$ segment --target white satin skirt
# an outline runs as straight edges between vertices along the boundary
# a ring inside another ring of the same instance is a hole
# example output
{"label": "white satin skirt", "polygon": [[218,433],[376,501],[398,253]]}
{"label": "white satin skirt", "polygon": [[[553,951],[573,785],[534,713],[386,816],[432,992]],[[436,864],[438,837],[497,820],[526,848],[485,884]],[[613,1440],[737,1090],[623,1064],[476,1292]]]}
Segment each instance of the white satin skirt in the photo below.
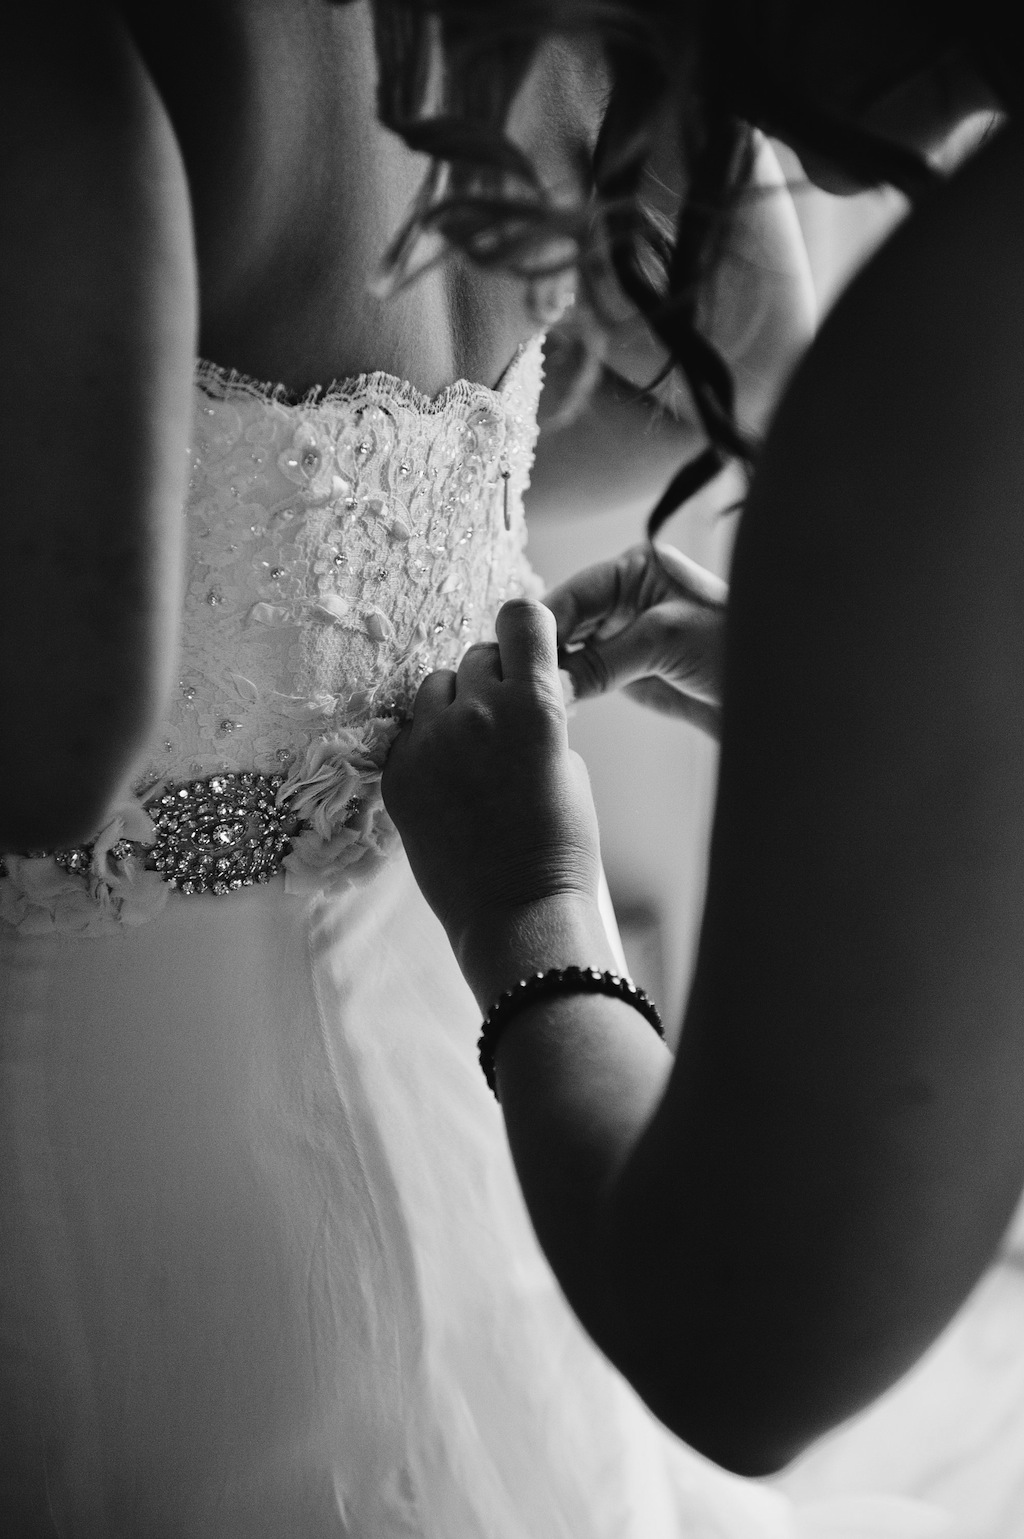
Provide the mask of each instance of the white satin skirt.
{"label": "white satin skirt", "polygon": [[800,1513],[777,1491],[727,1475],[685,1448],[657,1424],[576,1323],[537,1247],[514,1176],[498,1108],[475,1063],[478,1013],[438,926],[400,858],[369,887],[327,900],[287,897],[280,882],[231,896],[174,899],[155,922],[110,938],[0,933],[0,1498],[4,1534],[91,1539],[789,1539],[796,1535],[937,1534],[942,1528],[916,1506],[852,1501]]}

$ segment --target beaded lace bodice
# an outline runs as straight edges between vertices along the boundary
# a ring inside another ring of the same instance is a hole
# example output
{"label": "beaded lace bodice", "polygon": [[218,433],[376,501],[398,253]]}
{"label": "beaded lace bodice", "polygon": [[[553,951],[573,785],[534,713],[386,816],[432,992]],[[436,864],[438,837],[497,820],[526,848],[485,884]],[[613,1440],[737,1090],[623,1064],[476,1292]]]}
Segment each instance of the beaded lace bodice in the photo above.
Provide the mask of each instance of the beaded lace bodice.
{"label": "beaded lace bodice", "polygon": [[469,642],[493,638],[493,618],[503,599],[539,589],[526,563],[522,500],[532,460],[542,368],[541,339],[521,348],[496,390],[460,381],[431,400],[388,374],[364,375],[292,404],[284,394],[204,363],[197,370],[195,427],[187,506],[187,575],[178,684],[133,795],[87,849],[9,858],[0,886],[0,914],[30,928],[104,929],[109,922],[139,922],[163,904],[169,890],[227,892],[284,866],[291,889],[327,887],[366,877],[397,838],[380,801],[379,780],[386,752],[423,676],[436,667],[454,667]]}
{"label": "beaded lace bodice", "polygon": [[312,737],[410,707],[421,677],[437,666],[454,666],[468,642],[487,635],[499,602],[524,585],[522,499],[533,449],[540,346],[522,351],[497,391],[459,382],[432,401],[384,374],[356,379],[298,407],[203,364],[188,510],[190,573],[186,600],[179,687],[154,764],[154,773],[180,778],[218,766],[274,772]]}

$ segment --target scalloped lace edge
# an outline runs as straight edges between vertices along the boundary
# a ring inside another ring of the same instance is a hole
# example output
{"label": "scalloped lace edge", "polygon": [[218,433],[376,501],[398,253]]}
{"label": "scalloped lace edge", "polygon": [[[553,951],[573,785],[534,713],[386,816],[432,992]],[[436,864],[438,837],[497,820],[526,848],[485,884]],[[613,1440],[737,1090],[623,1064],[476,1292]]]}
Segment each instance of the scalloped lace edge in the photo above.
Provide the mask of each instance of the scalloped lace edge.
{"label": "scalloped lace edge", "polygon": [[421,391],[409,381],[383,371],[374,371],[334,381],[328,386],[315,385],[301,395],[291,392],[285,385],[262,381],[232,368],[226,368],[202,358],[197,361],[194,379],[196,387],[211,399],[228,401],[232,395],[240,394],[268,405],[307,409],[348,404],[365,396],[385,397],[397,404],[424,414],[441,414],[455,403],[466,404],[482,400],[504,402],[521,364],[529,349],[541,342],[539,335],[519,345],[494,388],[461,377],[431,396]]}

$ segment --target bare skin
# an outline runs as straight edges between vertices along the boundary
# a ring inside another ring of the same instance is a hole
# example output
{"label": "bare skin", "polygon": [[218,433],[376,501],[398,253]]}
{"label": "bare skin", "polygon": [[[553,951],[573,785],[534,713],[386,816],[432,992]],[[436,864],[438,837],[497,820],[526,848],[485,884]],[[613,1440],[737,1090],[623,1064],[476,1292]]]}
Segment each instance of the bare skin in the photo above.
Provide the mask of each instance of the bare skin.
{"label": "bare skin", "polygon": [[600,563],[579,573],[546,596],[545,603],[555,615],[560,646],[560,667],[571,681],[572,698],[578,700],[619,688],[641,704],[692,723],[716,738],[720,729],[722,672],[725,646],[727,584],[672,547],[659,543],[656,554],[647,543],[637,545],[612,562]]}

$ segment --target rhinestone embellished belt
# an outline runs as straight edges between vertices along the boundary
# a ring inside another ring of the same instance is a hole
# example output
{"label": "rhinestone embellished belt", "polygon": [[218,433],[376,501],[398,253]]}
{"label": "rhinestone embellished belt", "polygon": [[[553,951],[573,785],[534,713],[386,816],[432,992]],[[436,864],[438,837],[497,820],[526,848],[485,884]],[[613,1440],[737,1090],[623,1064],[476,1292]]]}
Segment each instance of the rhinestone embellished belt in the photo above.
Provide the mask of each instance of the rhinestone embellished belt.
{"label": "rhinestone embellished belt", "polygon": [[[152,845],[123,838],[111,847],[110,854],[117,862],[135,855],[148,869],[158,871],[169,885],[187,895],[206,892],[222,895],[268,880],[280,869],[294,836],[305,825],[276,800],[285,777],[242,772],[217,774],[207,779],[168,785],[143,805],[154,823],[156,838]],[[92,868],[91,844],[49,851],[63,870],[86,877]]]}

